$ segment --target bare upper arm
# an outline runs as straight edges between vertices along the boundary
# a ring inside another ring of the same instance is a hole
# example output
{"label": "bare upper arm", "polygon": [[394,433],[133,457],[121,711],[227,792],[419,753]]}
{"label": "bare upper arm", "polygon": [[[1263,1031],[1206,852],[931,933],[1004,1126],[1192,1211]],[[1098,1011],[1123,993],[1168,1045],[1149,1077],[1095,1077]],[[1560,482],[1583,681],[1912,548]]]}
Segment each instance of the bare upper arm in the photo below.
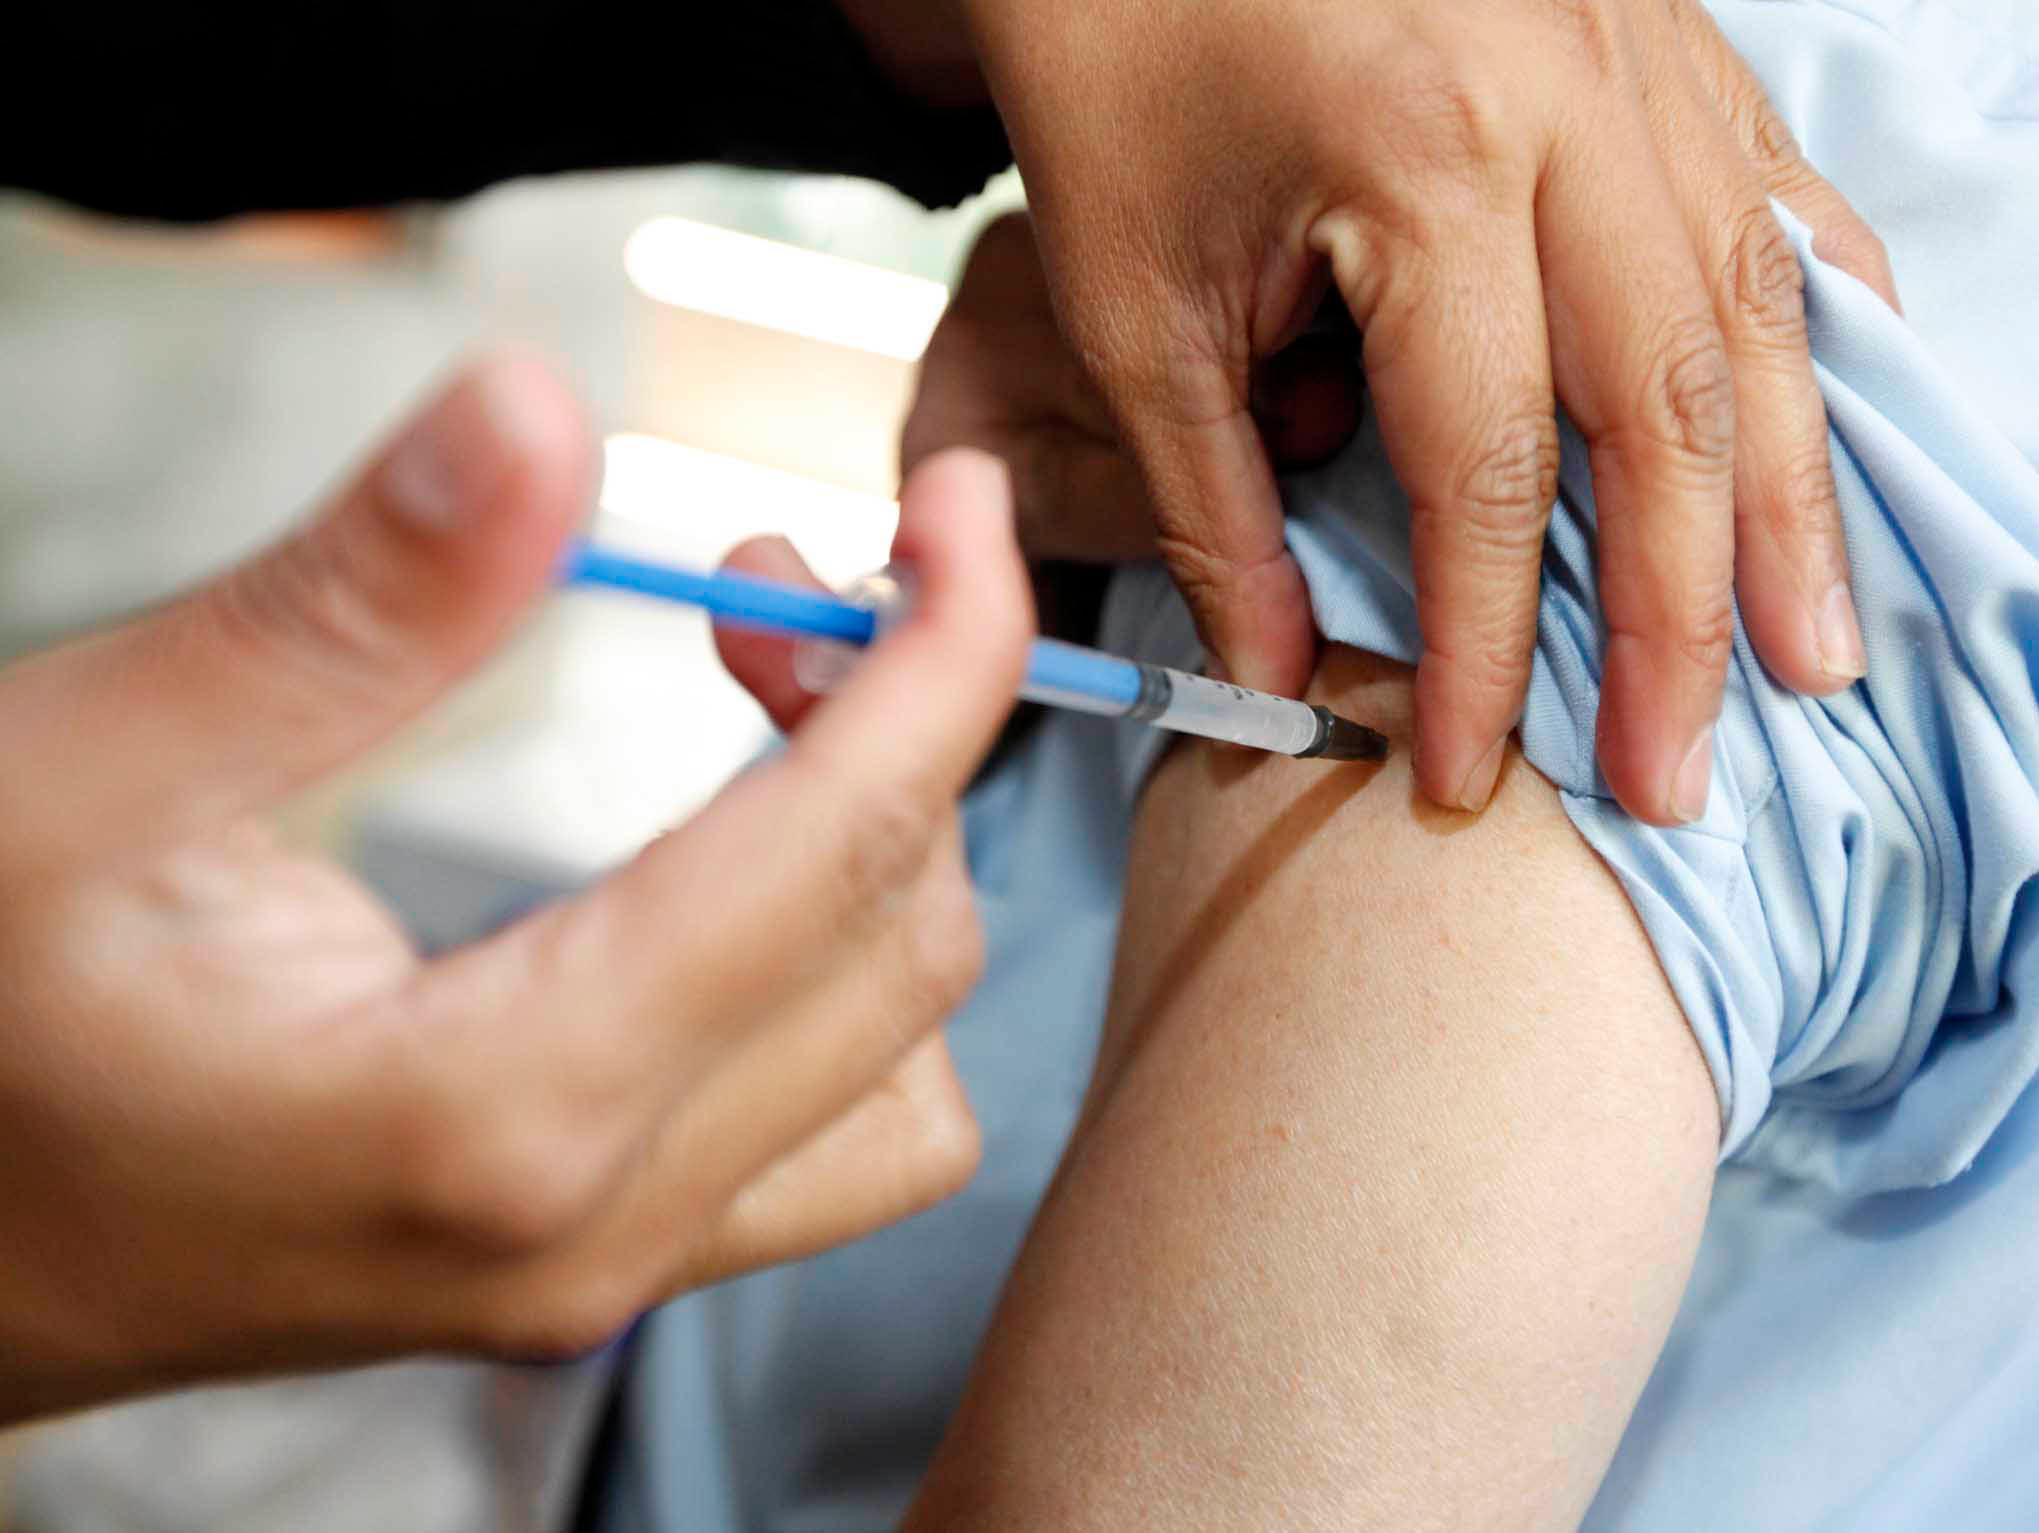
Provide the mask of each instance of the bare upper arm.
{"label": "bare upper arm", "polygon": [[1598,1481],[1674,1313],[1704,1216],[1719,1123],[1705,1067],[1624,894],[1566,821],[1551,786],[1515,757],[1482,818],[1434,810],[1413,795],[1407,671],[1353,651],[1330,652],[1312,695],[1391,732],[1399,751],[1382,769],[1328,766],[1183,747],[1160,766],[1141,810],[1107,1037],[1082,1124],[1014,1276],[914,1523],[917,1527],[1561,1527],[1575,1524]]}

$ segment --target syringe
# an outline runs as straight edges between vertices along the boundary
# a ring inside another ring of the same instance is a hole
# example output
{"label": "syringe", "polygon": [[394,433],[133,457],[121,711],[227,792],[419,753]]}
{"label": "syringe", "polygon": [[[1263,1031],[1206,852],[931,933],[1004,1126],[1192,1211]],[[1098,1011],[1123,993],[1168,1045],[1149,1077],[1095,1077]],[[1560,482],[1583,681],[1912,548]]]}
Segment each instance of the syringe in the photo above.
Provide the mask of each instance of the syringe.
{"label": "syringe", "polygon": [[[1057,640],[1036,639],[1019,695],[1034,702],[1105,716],[1132,718],[1162,728],[1296,757],[1343,761],[1380,761],[1389,753],[1386,736],[1323,708],[1163,666],[1133,661]],[[872,643],[906,594],[889,575],[865,581],[868,604],[862,606],[804,589],[726,571],[708,574],[633,558],[582,543],[571,552],[562,572],[568,581],[606,586],[700,607],[727,624],[827,641],[828,648],[806,648],[800,657],[799,678],[811,690],[827,690],[847,665],[844,649]]]}

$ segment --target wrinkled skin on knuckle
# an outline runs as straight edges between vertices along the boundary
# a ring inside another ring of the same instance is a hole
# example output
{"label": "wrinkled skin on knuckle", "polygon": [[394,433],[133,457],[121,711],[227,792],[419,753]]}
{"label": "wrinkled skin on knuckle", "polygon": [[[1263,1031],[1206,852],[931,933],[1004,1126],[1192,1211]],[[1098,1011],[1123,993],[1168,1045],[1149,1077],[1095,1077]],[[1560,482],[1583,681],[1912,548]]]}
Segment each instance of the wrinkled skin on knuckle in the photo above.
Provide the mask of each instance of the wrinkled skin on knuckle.
{"label": "wrinkled skin on knuckle", "polygon": [[1806,160],[1792,132],[1754,80],[1741,71],[1725,91],[1727,112],[1734,130],[1758,168],[1768,192],[1816,227],[1818,255],[1829,263],[1857,273],[1866,272],[1890,289],[1896,287],[1887,245]]}
{"label": "wrinkled skin on knuckle", "polygon": [[1831,540],[1839,540],[1840,515],[1828,446],[1823,433],[1815,445],[1797,452],[1771,476],[1764,510],[1768,533],[1783,552],[1794,558],[1815,557],[1819,567],[1809,571],[1824,593],[1825,585],[1841,572],[1830,567],[1836,561],[1823,555]]}
{"label": "wrinkled skin on knuckle", "polygon": [[1462,698],[1499,699],[1517,697],[1526,683],[1536,639],[1535,608],[1537,585],[1520,588],[1511,569],[1507,586],[1495,589],[1492,600],[1476,611],[1455,610],[1447,623],[1434,594],[1435,582],[1418,574],[1419,626],[1422,630],[1424,666],[1448,681],[1451,693]]}
{"label": "wrinkled skin on knuckle", "polygon": [[952,807],[931,788],[908,777],[894,777],[862,793],[853,813],[838,818],[836,832],[840,843],[834,858],[840,889],[838,905],[851,911],[881,913],[896,909],[919,880]]}
{"label": "wrinkled skin on knuckle", "polygon": [[1207,610],[1227,587],[1229,577],[1236,572],[1232,561],[1206,548],[1200,539],[1166,528],[1156,531],[1156,548],[1179,589],[1194,609]]}
{"label": "wrinkled skin on knuckle", "polygon": [[620,1170],[619,1137],[609,1126],[559,1114],[542,1102],[478,1103],[468,1090],[440,1085],[410,1091],[400,1140],[404,1145],[394,1200],[400,1223],[457,1250],[488,1257],[529,1258],[545,1255],[569,1240],[600,1206]]}
{"label": "wrinkled skin on knuckle", "polygon": [[1722,273],[1722,285],[1749,338],[1777,350],[1806,350],[1806,331],[1803,272],[1793,247],[1766,205],[1757,205],[1741,210],[1735,218],[1726,247],[1727,270]]}
{"label": "wrinkled skin on knuckle", "polygon": [[1422,188],[1447,196],[1453,187],[1484,187],[1521,154],[1522,127],[1501,75],[1478,50],[1468,51],[1461,40],[1439,38],[1406,43],[1373,80],[1386,97],[1373,115],[1383,132],[1383,146],[1395,165]]}
{"label": "wrinkled skin on knuckle", "polygon": [[1193,425],[1208,402],[1195,398],[1192,388],[1213,366],[1249,361],[1250,341],[1234,318],[1243,314],[1243,294],[1234,290],[1250,283],[1252,272],[1210,228],[1230,223],[1235,209],[1205,186],[1190,200],[1164,204],[1155,188],[1119,186],[1071,206],[1060,219],[1040,214],[1034,222],[1050,313],[1081,373],[1093,382],[1117,419],[1143,413],[1188,411],[1184,423]]}
{"label": "wrinkled skin on knuckle", "polygon": [[1615,74],[1619,66],[1621,38],[1617,17],[1612,14],[1604,0],[1542,0],[1543,22],[1551,34],[1561,39],[1578,62],[1601,78]]}
{"label": "wrinkled skin on knuckle", "polygon": [[1526,553],[1540,552],[1545,519],[1556,497],[1560,462],[1560,443],[1555,416],[1543,410],[1515,418],[1484,435],[1482,447],[1457,474],[1453,503],[1478,547],[1487,549],[1503,560],[1514,563]]}
{"label": "wrinkled skin on knuckle", "polygon": [[1724,673],[1732,652],[1734,635],[1734,604],[1731,580],[1710,580],[1689,591],[1669,630],[1682,657],[1698,672],[1710,676]]}
{"label": "wrinkled skin on knuckle", "polygon": [[354,523],[346,518],[285,542],[269,555],[233,572],[217,589],[218,600],[204,604],[227,645],[258,663],[278,659],[307,676],[309,686],[356,695],[382,676],[400,671],[406,615],[384,600],[386,583],[360,577],[346,534]]}
{"label": "wrinkled skin on knuckle", "polygon": [[1484,700],[1516,699],[1528,682],[1535,645],[1534,621],[1520,627],[1488,618],[1473,623],[1471,632],[1459,631],[1441,635],[1437,644],[1426,640],[1423,660],[1427,668],[1440,668],[1449,675],[1451,692],[1460,698],[1475,697]]}
{"label": "wrinkled skin on knuckle", "polygon": [[[1251,362],[1251,343],[1244,320],[1231,321],[1218,312],[1219,298],[1200,296],[1188,303],[1167,295],[1145,294],[1138,300],[1150,311],[1135,315],[1117,314],[1109,328],[1073,320],[1068,327],[1083,375],[1092,381],[1116,425],[1136,449],[1158,429],[1192,433],[1227,418],[1241,408],[1245,383]],[[1203,279],[1185,279],[1186,290],[1194,295],[1208,285]],[[1106,305],[1116,311],[1127,305]]]}
{"label": "wrinkled skin on knuckle", "polygon": [[1776,111],[1759,85],[1744,73],[1725,86],[1725,107],[1733,133],[1766,175],[1774,175],[1804,165],[1799,145],[1788,125]]}
{"label": "wrinkled skin on knuckle", "polygon": [[1643,396],[1638,402],[1637,419],[1650,442],[1699,460],[1724,463],[1732,452],[1735,428],[1735,392],[1732,365],[1722,337],[1711,318],[1692,316],[1672,324],[1654,346],[1645,366]]}
{"label": "wrinkled skin on knuckle", "polygon": [[1157,529],[1154,545],[1198,622],[1220,629],[1239,621],[1240,609],[1266,589],[1266,583],[1286,554],[1285,546],[1272,546],[1265,561],[1243,561],[1215,551],[1198,538],[1171,529]]}

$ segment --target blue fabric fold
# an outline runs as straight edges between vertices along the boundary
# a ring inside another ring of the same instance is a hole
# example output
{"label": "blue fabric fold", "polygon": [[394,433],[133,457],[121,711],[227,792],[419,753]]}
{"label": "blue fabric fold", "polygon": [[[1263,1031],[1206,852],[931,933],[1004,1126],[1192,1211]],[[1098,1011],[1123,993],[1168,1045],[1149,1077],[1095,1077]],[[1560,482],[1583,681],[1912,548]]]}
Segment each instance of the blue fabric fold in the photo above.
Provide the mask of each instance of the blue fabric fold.
{"label": "blue fabric fold", "polygon": [[[1568,816],[1621,880],[1644,923],[1713,1074],[1722,1108],[1722,1153],[1857,1194],[1940,1183],[1964,1170],[2039,1066],[2039,1019],[2025,975],[2039,909],[2026,895],[2039,870],[2039,472],[1939,367],[1929,346],[1865,286],[1814,255],[1810,230],[1776,207],[1805,269],[1809,333],[1832,430],[1832,457],[1870,670],[1862,683],[1830,699],[1798,697],[1770,679],[1737,622],[1707,813],[1691,826],[1666,830],[1637,822],[1616,807],[1593,758],[1604,633],[1596,593],[1594,492],[1584,444],[1568,425],[1544,566],[1538,643],[1521,733],[1526,758],[1559,788]],[[1291,540],[1325,636],[1413,664],[1419,653],[1405,501],[1371,428],[1330,466],[1286,484]],[[1157,568],[1124,576],[1107,611],[1103,646],[1181,665],[1199,659],[1186,613]],[[1131,735],[1121,782],[1137,782],[1160,742]],[[2039,158],[2025,214],[2039,251]],[[2039,393],[2039,329],[2027,388]]]}

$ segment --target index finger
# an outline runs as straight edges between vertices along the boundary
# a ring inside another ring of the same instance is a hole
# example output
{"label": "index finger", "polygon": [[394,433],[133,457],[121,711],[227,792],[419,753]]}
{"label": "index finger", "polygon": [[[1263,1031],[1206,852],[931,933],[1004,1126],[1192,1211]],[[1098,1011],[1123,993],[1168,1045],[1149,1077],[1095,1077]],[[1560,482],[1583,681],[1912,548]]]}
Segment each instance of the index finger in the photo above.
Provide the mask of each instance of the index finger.
{"label": "index finger", "polygon": [[1412,564],[1423,647],[1416,680],[1418,782],[1434,802],[1479,813],[1494,795],[1508,737],[1520,718],[1535,652],[1544,538],[1556,487],[1559,447],[1536,250],[1529,234],[1525,187],[1521,206],[1466,218],[1440,244],[1447,254],[1425,259],[1409,251],[1392,277],[1370,278],[1342,269],[1341,280],[1356,299],[1369,282],[1381,289],[1367,318],[1366,362],[1385,447],[1409,502]]}
{"label": "index finger", "polygon": [[1316,643],[1307,589],[1285,542],[1283,509],[1272,467],[1252,412],[1246,358],[1233,367],[1192,347],[1131,364],[1108,360],[1099,365],[1099,382],[1152,495],[1159,549],[1217,663],[1231,680],[1282,695],[1301,695],[1314,661]]}

